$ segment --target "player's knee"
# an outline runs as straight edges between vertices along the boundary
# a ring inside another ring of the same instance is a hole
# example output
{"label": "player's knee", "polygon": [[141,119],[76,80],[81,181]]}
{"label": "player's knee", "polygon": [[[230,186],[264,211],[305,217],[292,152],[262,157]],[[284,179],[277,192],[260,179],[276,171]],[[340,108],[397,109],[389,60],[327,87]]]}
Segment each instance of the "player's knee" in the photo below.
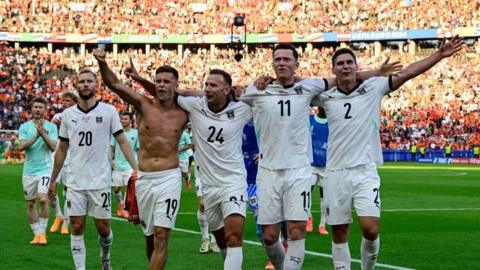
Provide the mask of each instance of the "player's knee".
{"label": "player's knee", "polygon": [[271,245],[275,244],[278,240],[279,239],[279,235],[275,233],[268,231],[263,231],[263,239],[266,245]]}
{"label": "player's knee", "polygon": [[114,187],[113,191],[114,191],[115,194],[118,194],[120,191],[121,187]]}
{"label": "player's knee", "polygon": [[348,237],[349,227],[345,225],[336,225],[332,226],[332,233],[333,241],[336,243],[344,243],[348,241]]}
{"label": "player's knee", "polygon": [[297,240],[304,239],[305,237],[305,226],[300,226],[302,225],[298,224],[294,226],[290,226],[289,230],[288,231],[288,238],[292,240]]}
{"label": "player's knee", "polygon": [[241,232],[229,232],[227,233],[226,234],[226,238],[227,246],[232,247],[238,247],[242,245],[243,238]]}
{"label": "player's knee", "polygon": [[371,227],[367,228],[366,228],[362,230],[362,234],[364,238],[371,241],[375,240],[378,236],[379,232],[378,227],[374,226]]}
{"label": "player's knee", "polygon": [[82,222],[77,222],[79,221],[73,222],[72,220],[71,224],[72,230],[72,234],[77,235],[79,235],[83,233],[84,229],[84,223]]}
{"label": "player's knee", "polygon": [[28,210],[34,210],[35,208],[35,202],[34,200],[30,200],[27,202],[27,206]]}
{"label": "player's knee", "polygon": [[40,206],[44,207],[48,206],[49,202],[48,198],[44,197],[40,197],[42,198],[39,198],[39,202]]}

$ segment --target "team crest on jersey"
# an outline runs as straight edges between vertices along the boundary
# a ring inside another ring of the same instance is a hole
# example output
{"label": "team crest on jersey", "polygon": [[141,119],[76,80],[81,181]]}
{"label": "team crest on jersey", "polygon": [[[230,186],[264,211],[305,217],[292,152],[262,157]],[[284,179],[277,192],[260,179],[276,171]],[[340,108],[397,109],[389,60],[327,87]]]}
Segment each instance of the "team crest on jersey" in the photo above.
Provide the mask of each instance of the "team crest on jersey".
{"label": "team crest on jersey", "polygon": [[103,121],[103,117],[96,117],[96,122],[97,124],[101,124]]}
{"label": "team crest on jersey", "polygon": [[234,111],[232,110],[226,112],[228,119],[233,120],[235,117]]}
{"label": "team crest on jersey", "polygon": [[296,93],[297,94],[303,94],[303,89],[301,85],[297,86],[294,88],[294,90]]}
{"label": "team crest on jersey", "polygon": [[366,92],[367,91],[363,88],[362,88],[358,90],[358,93],[362,95],[364,95]]}

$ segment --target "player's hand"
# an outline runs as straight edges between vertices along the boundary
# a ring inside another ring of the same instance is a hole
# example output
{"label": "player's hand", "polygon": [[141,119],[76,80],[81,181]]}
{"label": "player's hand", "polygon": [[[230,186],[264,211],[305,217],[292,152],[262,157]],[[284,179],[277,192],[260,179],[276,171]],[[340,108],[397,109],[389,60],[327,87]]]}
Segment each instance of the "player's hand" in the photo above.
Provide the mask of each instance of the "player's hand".
{"label": "player's hand", "polygon": [[97,48],[92,51],[93,56],[95,57],[97,61],[101,62],[105,62],[106,60],[105,61],[106,56],[106,52],[103,49]]}
{"label": "player's hand", "polygon": [[256,165],[258,165],[260,156],[259,154],[255,154],[253,157],[253,161],[254,161]]}
{"label": "player's hand", "polygon": [[235,85],[233,86],[232,87],[232,91],[234,91],[236,99],[237,98],[239,98],[244,92],[245,94],[246,87],[241,85]]}
{"label": "player's hand", "polygon": [[53,119],[52,122],[53,123],[58,126],[61,124],[62,118],[60,117]]}
{"label": "player's hand", "polygon": [[48,195],[49,200],[53,203],[56,197],[56,181],[52,181],[51,179],[49,186],[47,195]]}
{"label": "player's hand", "polygon": [[43,136],[42,137],[46,135],[46,132],[44,128],[43,127],[43,123],[39,120],[34,120],[34,123],[36,126],[37,131],[39,136]]}
{"label": "player's hand", "polygon": [[388,62],[390,61],[390,57],[388,56],[381,64],[378,69],[379,75],[380,76],[384,76],[386,77],[391,75],[395,75],[397,73],[402,70],[403,66],[400,61]]}
{"label": "player's hand", "polygon": [[129,58],[130,64],[130,66],[125,69],[125,75],[129,78],[136,80],[140,79],[141,77],[135,67],[133,61],[131,57]]}
{"label": "player's hand", "polygon": [[464,46],[464,42],[463,38],[459,37],[459,35],[455,35],[454,37],[447,42],[445,38],[444,38],[440,47],[438,51],[440,51],[439,52],[443,58],[452,56],[454,54],[461,50]]}
{"label": "player's hand", "polygon": [[268,84],[272,82],[275,79],[269,76],[261,76],[255,80],[254,85],[258,90],[265,90]]}
{"label": "player's hand", "polygon": [[140,219],[138,215],[131,215],[128,217],[128,221],[134,224],[135,225],[141,224],[140,223]]}
{"label": "player's hand", "polygon": [[136,181],[138,176],[138,171],[137,170],[133,170],[131,177],[132,181]]}

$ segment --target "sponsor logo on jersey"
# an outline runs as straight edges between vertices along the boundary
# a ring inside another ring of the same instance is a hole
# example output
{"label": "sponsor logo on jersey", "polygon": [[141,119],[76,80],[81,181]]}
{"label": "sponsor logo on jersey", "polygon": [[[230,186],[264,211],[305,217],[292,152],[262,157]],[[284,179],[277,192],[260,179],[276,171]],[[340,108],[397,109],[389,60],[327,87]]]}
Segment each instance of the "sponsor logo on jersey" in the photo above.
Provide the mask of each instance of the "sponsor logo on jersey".
{"label": "sponsor logo on jersey", "polygon": [[228,119],[233,120],[235,117],[234,111],[232,110],[226,112]]}
{"label": "sponsor logo on jersey", "polygon": [[71,121],[76,124],[77,124],[77,121],[72,119]]}
{"label": "sponsor logo on jersey", "polygon": [[96,122],[97,124],[101,124],[103,121],[103,117],[99,116],[101,117],[96,117]]}

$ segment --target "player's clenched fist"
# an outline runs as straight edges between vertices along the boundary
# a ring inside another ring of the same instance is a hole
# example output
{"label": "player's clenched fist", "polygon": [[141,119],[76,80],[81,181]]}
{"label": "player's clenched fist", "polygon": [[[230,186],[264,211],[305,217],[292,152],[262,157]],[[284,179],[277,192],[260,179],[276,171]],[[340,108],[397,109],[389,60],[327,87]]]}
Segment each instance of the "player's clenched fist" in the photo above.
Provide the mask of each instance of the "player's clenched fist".
{"label": "player's clenched fist", "polygon": [[93,52],[92,51],[94,57],[99,61],[105,61],[106,53],[103,49],[102,49],[96,48],[98,49],[94,49]]}

